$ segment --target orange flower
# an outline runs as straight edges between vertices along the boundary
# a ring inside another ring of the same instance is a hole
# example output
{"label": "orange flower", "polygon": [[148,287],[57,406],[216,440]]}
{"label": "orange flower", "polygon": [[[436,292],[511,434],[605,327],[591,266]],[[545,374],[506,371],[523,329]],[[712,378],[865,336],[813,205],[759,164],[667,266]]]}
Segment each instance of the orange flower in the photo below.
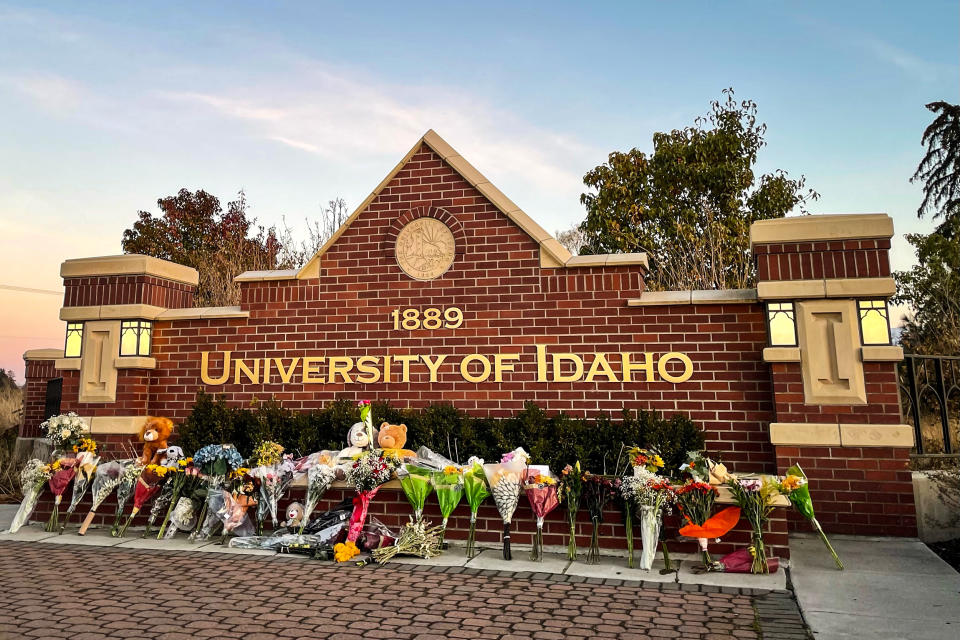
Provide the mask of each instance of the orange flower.
{"label": "orange flower", "polygon": [[337,563],[348,561],[360,553],[360,551],[354,542],[348,540],[347,542],[334,545],[334,557]]}

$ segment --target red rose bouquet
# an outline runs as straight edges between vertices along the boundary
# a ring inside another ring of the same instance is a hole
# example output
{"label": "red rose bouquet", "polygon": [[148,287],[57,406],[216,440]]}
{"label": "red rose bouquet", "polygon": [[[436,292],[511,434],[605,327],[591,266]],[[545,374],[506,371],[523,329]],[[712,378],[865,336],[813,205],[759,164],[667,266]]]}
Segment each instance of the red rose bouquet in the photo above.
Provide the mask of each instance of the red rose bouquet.
{"label": "red rose bouquet", "polygon": [[737,506],[725,509],[715,515],[711,515],[716,497],[719,493],[715,487],[705,483],[691,481],[676,490],[677,505],[688,524],[680,528],[679,534],[698,539],[704,566],[709,570],[719,570],[723,568],[713,561],[708,551],[708,539],[722,536],[735,526],[740,516],[740,510]]}
{"label": "red rose bouquet", "polygon": [[604,508],[614,497],[619,491],[620,480],[617,478],[612,480],[604,476],[599,476],[584,472],[582,499],[587,507],[592,521],[591,541],[586,562],[590,564],[599,564],[599,526],[602,521]]}

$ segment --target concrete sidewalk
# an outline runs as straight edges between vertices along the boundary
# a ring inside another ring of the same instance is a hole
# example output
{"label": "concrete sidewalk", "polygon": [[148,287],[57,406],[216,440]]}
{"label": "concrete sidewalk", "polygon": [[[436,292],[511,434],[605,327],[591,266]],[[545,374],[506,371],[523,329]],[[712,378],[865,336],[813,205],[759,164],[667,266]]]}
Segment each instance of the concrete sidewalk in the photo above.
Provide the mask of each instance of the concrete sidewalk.
{"label": "concrete sidewalk", "polygon": [[817,640],[835,640],[867,637],[873,640],[956,640],[960,635],[960,575],[917,539],[830,536],[831,541],[845,566],[845,571],[839,571],[819,538],[813,535],[795,534],[790,537],[791,561],[790,575],[795,593],[806,621]]}

